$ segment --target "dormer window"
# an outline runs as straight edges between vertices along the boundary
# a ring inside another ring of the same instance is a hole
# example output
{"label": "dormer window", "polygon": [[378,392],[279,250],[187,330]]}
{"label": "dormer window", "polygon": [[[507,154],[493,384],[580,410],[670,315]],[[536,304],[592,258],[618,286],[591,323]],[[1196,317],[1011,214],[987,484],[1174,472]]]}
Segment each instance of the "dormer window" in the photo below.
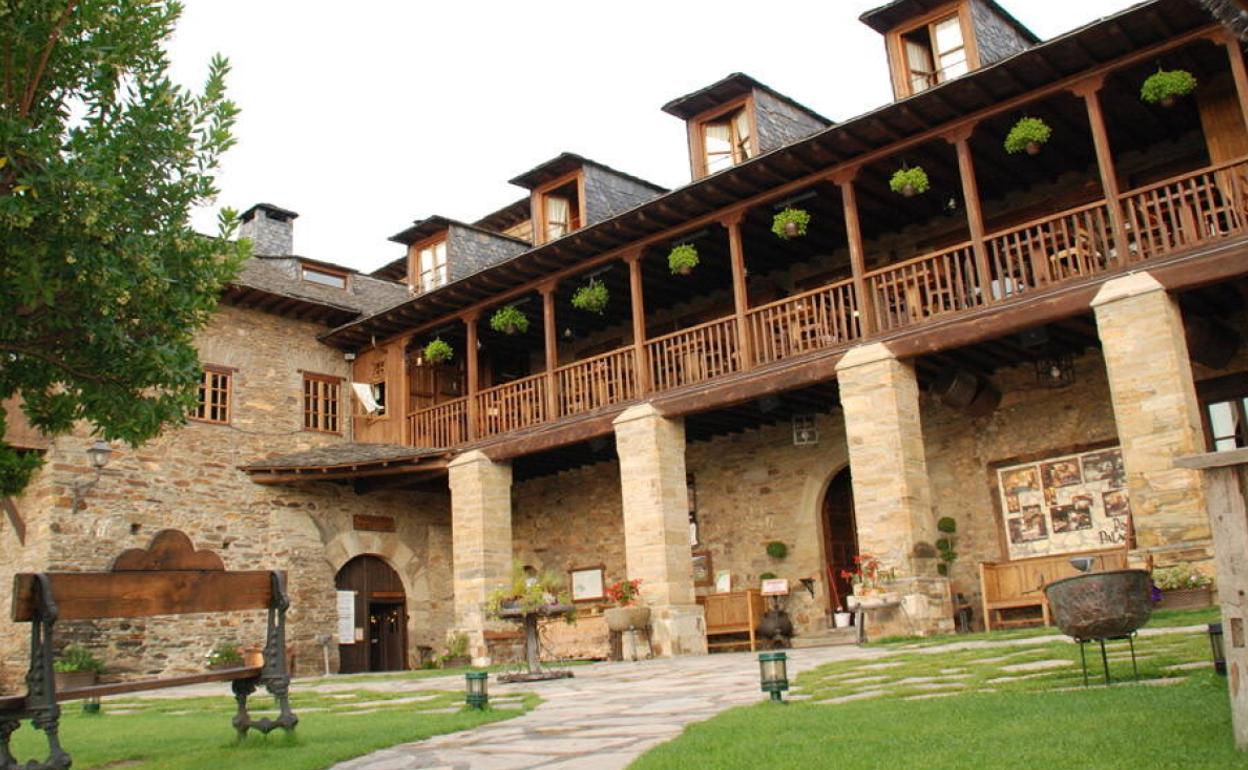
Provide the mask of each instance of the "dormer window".
{"label": "dormer window", "polygon": [[910,94],[915,94],[963,74],[969,70],[966,47],[959,13],[954,13],[900,34]]}
{"label": "dormer window", "polygon": [[535,192],[536,198],[536,213],[539,219],[538,230],[541,234],[543,243],[557,239],[584,226],[583,203],[581,192],[581,174],[575,173],[538,188]]}
{"label": "dormer window", "polygon": [[746,106],[742,105],[718,117],[704,121],[701,125],[705,168],[705,173],[710,174],[741,163],[753,156],[753,134],[750,116]]}
{"label": "dormer window", "polygon": [[301,264],[301,277],[303,281],[342,290],[347,289],[348,274],[344,271],[339,271],[317,266]]}
{"label": "dormer window", "polygon": [[427,292],[444,285],[448,282],[447,245],[446,237],[431,241],[427,241],[412,247],[411,260],[410,284],[415,291]]}

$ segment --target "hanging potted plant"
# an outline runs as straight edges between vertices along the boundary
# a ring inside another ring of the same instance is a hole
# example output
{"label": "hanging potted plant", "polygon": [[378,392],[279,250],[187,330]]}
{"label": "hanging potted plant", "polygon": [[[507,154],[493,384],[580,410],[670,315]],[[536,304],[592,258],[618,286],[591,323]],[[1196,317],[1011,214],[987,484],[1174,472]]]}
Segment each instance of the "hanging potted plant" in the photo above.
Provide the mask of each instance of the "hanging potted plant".
{"label": "hanging potted plant", "polygon": [[606,308],[609,298],[608,290],[602,282],[591,278],[587,284],[579,287],[573,295],[571,301],[572,307],[588,312],[602,314]]}
{"label": "hanging potted plant", "polygon": [[490,326],[495,331],[511,335],[526,333],[529,327],[529,320],[520,310],[513,305],[506,305],[495,312],[490,319]]}
{"label": "hanging potted plant", "polygon": [[930,181],[924,169],[920,166],[904,167],[896,171],[891,178],[889,184],[891,190],[908,198],[925,192],[930,189]]}
{"label": "hanging potted plant", "polygon": [[1168,108],[1174,105],[1177,99],[1191,93],[1197,87],[1197,80],[1190,72],[1180,69],[1167,71],[1159,68],[1157,72],[1149,76],[1144,82],[1141,89],[1141,99],[1151,104],[1158,104]]}
{"label": "hanging potted plant", "polygon": [[1023,152],[1033,156],[1038,155],[1042,147],[1051,137],[1052,129],[1042,119],[1033,117],[1023,117],[1010,130],[1004,142],[1004,148],[1008,154],[1015,154]]}
{"label": "hanging potted plant", "polygon": [[810,214],[802,208],[787,207],[775,215],[773,219],[772,231],[775,235],[783,240],[787,240],[805,235],[811,218]]}
{"label": "hanging potted plant", "polygon": [[428,342],[424,349],[424,356],[427,361],[432,364],[440,364],[451,360],[453,356],[453,349],[450,344],[438,338]]}
{"label": "hanging potted plant", "polygon": [[670,270],[673,274],[688,275],[695,266],[699,263],[699,259],[696,247],[690,244],[681,244],[674,247],[669,254],[668,261]]}

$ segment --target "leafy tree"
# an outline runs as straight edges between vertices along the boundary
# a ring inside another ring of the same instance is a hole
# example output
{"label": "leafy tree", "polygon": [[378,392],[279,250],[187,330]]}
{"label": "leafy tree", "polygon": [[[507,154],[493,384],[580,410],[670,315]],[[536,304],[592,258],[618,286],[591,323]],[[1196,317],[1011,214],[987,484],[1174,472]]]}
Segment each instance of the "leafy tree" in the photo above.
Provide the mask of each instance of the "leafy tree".
{"label": "leafy tree", "polygon": [[[196,94],[169,81],[165,44],[181,12],[180,3],[131,0],[1,0],[0,5],[0,299],[0,400],[20,392],[30,422],[49,435],[66,434],[77,420],[89,421],[103,438],[137,444],[184,420],[196,397],[200,369],[192,335],[209,320],[223,284],[232,278],[247,253],[248,244],[229,241],[235,226],[234,212],[222,210],[216,237],[199,236],[190,228],[189,213],[215,198],[214,173],[222,153],[230,147],[237,109],[225,96],[226,60],[215,57],[202,92]],[[0,496],[23,490],[41,460],[0,442]],[[0,407],[1,436],[6,414]]]}

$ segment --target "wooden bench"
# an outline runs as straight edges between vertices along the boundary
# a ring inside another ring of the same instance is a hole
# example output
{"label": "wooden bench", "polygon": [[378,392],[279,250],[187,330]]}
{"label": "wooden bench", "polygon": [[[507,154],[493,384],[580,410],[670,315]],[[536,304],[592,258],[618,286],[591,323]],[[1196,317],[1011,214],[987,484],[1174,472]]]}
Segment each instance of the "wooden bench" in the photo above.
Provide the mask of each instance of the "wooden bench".
{"label": "wooden bench", "polygon": [[[116,558],[109,572],[16,574],[14,581],[12,620],[31,623],[31,659],[25,695],[0,697],[0,770],[65,770],[72,760],[59,744],[59,702],[168,688],[206,682],[230,682],[239,709],[231,721],[241,741],[252,727],[265,734],[277,728],[293,731],[298,721],[289,705],[289,678],[285,657],[285,614],[289,604],[285,589],[285,573],[274,571],[226,571],[220,558],[212,551],[196,550],[188,537],[178,530],[164,530],[156,534],[148,549],[129,549]],[[158,679],[95,685],[57,691],[53,672],[55,623],[59,620],[91,620],[223,612],[253,609],[267,609],[267,634],[262,665]],[[50,753],[46,762],[20,765],[10,751],[10,736],[25,718],[46,734]],[[262,684],[277,700],[280,712],[278,718],[251,720],[246,707],[247,697]]]}
{"label": "wooden bench", "polygon": [[747,634],[750,651],[756,650],[756,629],[763,614],[763,600],[758,589],[749,589],[744,591],[730,593],[712,594],[699,598],[704,608],[708,648],[713,649],[743,645],[746,641],[710,641],[712,637],[734,634]]}
{"label": "wooden bench", "polygon": [[981,562],[979,566],[985,630],[1015,625],[1028,624],[1031,620],[1007,620],[997,615],[1006,609],[1040,608],[1043,625],[1049,625],[1049,611],[1043,588],[1056,580],[1080,574],[1069,562],[1073,557],[1091,557],[1097,560],[1094,569],[1099,571],[1124,569],[1128,566],[1126,552],[1121,546],[1117,548],[1029,558],[999,563]]}

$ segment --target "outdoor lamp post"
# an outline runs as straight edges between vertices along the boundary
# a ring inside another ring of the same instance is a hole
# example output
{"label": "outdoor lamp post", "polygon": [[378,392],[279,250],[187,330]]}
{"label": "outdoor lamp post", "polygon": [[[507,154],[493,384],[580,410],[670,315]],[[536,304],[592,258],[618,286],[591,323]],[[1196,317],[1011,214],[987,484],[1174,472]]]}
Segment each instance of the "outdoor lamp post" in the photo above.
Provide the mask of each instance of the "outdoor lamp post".
{"label": "outdoor lamp post", "polygon": [[1224,648],[1223,630],[1221,622],[1217,622],[1208,624],[1208,632],[1215,671],[1219,674],[1226,675],[1227,671]]}
{"label": "outdoor lamp post", "polygon": [[109,458],[113,451],[107,441],[97,440],[91,447],[86,450],[90,464],[94,470],[94,477],[89,481],[72,484],[71,490],[73,494],[72,503],[72,512],[77,513],[82,509],[86,493],[92,489],[99,483],[103,469],[107,465]]}
{"label": "outdoor lamp post", "polygon": [[761,690],[769,693],[773,702],[783,702],[782,692],[789,689],[789,683],[787,677],[787,655],[783,652],[764,652],[759,655]]}
{"label": "outdoor lamp post", "polygon": [[466,701],[468,706],[477,710],[484,710],[488,703],[488,671],[470,671],[465,674],[466,684]]}

